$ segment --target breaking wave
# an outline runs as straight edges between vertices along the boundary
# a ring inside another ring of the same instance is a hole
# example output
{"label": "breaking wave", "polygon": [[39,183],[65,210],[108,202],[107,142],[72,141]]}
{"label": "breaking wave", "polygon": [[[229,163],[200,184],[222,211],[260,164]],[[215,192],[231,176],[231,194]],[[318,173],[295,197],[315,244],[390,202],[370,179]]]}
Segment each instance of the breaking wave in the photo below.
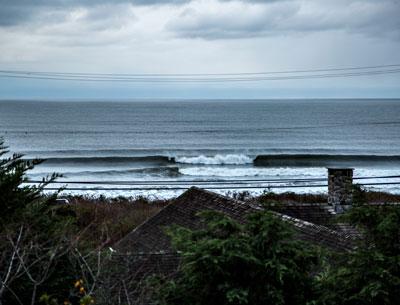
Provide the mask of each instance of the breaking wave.
{"label": "breaking wave", "polygon": [[200,165],[240,165],[251,164],[253,163],[253,159],[246,155],[242,154],[230,154],[224,155],[218,154],[214,156],[206,156],[204,155],[188,157],[175,157],[176,163],[193,164]]}
{"label": "breaking wave", "polygon": [[281,154],[257,155],[255,158],[245,154],[220,154],[210,155],[200,154],[189,156],[176,156],[156,155],[129,157],[131,156],[81,157],[55,157],[45,159],[45,165],[55,165],[80,166],[84,165],[99,166],[108,165],[110,166],[119,165],[131,167],[135,164],[145,164],[146,167],[169,166],[176,164],[203,165],[247,165],[252,164],[256,166],[279,167],[287,166],[292,167],[305,167],[348,166],[383,164],[400,164],[400,155],[345,155],[323,154]]}
{"label": "breaking wave", "polygon": [[267,177],[272,179],[275,178],[293,178],[293,176],[303,179],[313,177],[326,177],[326,168],[316,168],[312,167],[306,169],[302,168],[289,168],[285,167],[275,168],[251,167],[224,167],[226,168],[207,166],[197,166],[193,167],[183,168],[178,171],[185,176],[202,177],[220,177],[230,179]]}
{"label": "breaking wave", "polygon": [[159,156],[154,156],[132,157],[117,156],[103,157],[66,157],[56,158],[58,157],[50,158],[46,158],[45,161],[46,164],[73,164],[77,163],[92,164],[117,163],[145,163],[168,164],[174,164],[174,159],[167,156]]}
{"label": "breaking wave", "polygon": [[[63,172],[63,177],[67,178],[72,177],[103,177],[124,176],[128,176],[132,175],[137,176],[167,177],[178,177],[182,175],[179,171],[179,167],[156,167],[152,168],[133,169],[119,170],[106,170],[94,171],[90,170],[84,171],[79,171]],[[29,173],[28,176],[32,178],[40,178],[45,176],[49,174],[48,172],[38,172],[34,173]]]}
{"label": "breaking wave", "polygon": [[254,160],[254,165],[257,166],[302,166],[344,166],[354,166],[362,164],[365,165],[381,164],[400,163],[400,155],[337,155],[315,154],[297,154],[293,155],[289,154],[283,154],[281,155],[259,155]]}

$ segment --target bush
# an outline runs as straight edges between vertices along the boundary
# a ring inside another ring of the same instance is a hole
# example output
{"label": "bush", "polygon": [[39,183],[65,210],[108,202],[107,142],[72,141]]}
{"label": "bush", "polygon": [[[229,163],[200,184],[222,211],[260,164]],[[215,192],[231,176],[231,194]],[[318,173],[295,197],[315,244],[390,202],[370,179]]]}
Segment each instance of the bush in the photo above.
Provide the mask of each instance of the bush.
{"label": "bush", "polygon": [[161,283],[160,290],[156,297],[158,304],[253,304],[294,304],[298,305],[305,304],[312,296],[312,278],[311,274],[318,262],[317,253],[313,247],[293,239],[292,233],[287,224],[269,212],[265,211],[251,215],[246,224],[242,225],[228,217],[214,212],[205,212],[201,214],[206,224],[205,229],[194,231],[179,227],[174,227],[169,230],[174,246],[182,255],[182,264],[178,278]]}
{"label": "bush", "polygon": [[320,284],[321,289],[319,303],[329,305],[368,305],[379,304],[383,305],[398,304],[398,297],[400,293],[400,208],[395,205],[370,205],[366,204],[365,193],[360,189],[355,189],[353,207],[345,216],[345,219],[360,230],[364,236],[357,250],[343,255],[339,259],[341,263],[337,266],[329,269],[321,279]]}
{"label": "bush", "polygon": [[0,304],[34,304],[43,292],[62,294],[66,291],[65,282],[71,280],[72,276],[67,255],[69,248],[69,232],[73,231],[72,218],[64,216],[58,212],[58,207],[54,203],[58,193],[47,197],[42,195],[43,188],[59,176],[55,174],[43,179],[42,183],[36,186],[23,184],[27,181],[26,172],[42,162],[41,160],[23,160],[21,155],[15,154],[9,157],[4,157],[8,152],[2,140],[0,139],[0,165],[0,206],[2,213],[0,220],[0,278],[1,282],[0,293]]}
{"label": "bush", "polygon": [[[36,186],[26,185],[22,185],[27,181],[26,172],[43,161],[38,159],[32,160],[23,160],[22,155],[14,154],[11,156],[0,159],[0,207],[2,211],[2,216],[0,219],[0,229],[3,230],[15,221],[19,220],[24,217],[29,216],[33,213],[37,216],[48,211],[56,196],[43,197],[42,192],[45,186],[56,179],[59,176],[55,174],[49,177],[43,179],[42,183]],[[0,158],[9,152],[4,145],[4,141],[0,138]]]}
{"label": "bush", "polygon": [[[27,184],[26,173],[43,160],[24,160],[22,155],[15,154],[7,157],[8,152],[0,138],[0,176],[0,208],[4,211],[0,217],[0,304],[62,304],[92,304],[94,300],[93,295],[98,292],[99,282],[111,272],[106,268],[111,250],[103,250],[106,246],[111,245],[140,223],[158,211],[167,202],[159,202],[152,204],[141,198],[133,202],[120,198],[111,201],[105,200],[91,200],[83,197],[69,198],[72,204],[64,205],[55,204],[58,192],[52,195],[43,195],[44,188],[60,176],[55,174],[43,179],[39,185],[34,186]],[[110,274],[111,278],[119,274]]]}

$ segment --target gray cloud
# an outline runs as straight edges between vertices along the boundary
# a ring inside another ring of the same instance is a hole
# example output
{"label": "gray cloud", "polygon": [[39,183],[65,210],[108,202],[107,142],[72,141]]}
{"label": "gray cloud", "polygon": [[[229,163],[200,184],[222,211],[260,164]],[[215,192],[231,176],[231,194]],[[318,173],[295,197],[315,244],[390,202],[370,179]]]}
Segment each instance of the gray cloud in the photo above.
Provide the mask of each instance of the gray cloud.
{"label": "gray cloud", "polygon": [[22,24],[26,24],[33,21],[41,20],[43,16],[47,16],[62,10],[64,11],[81,7],[89,8],[104,5],[117,5],[122,4],[145,5],[178,4],[187,2],[190,0],[90,0],[86,1],[80,0],[0,0],[0,26],[6,27],[9,26],[14,26]]}
{"label": "gray cloud", "polygon": [[[232,39],[294,35],[299,36],[315,32],[330,31],[339,31],[373,37],[387,37],[400,41],[400,0],[339,0],[328,2],[320,0],[204,0],[200,1],[182,0],[36,0],[0,0],[0,27],[8,31],[8,27],[16,27],[15,31],[21,33],[35,33],[54,41],[63,41],[62,45],[75,42],[71,37],[79,37],[78,42],[83,42],[88,37],[100,44],[104,37],[106,42],[124,39],[131,35],[147,37],[149,30],[156,28],[160,35],[174,36],[180,38],[196,38],[205,40]],[[108,31],[96,38],[91,34],[95,31]],[[118,29],[127,28],[123,34]],[[158,11],[161,15],[151,16]],[[138,26],[132,26],[136,21]]]}
{"label": "gray cloud", "polygon": [[[69,10],[81,7],[87,8],[91,8],[104,5],[108,6],[125,4],[129,4],[139,6],[172,5],[179,5],[189,3],[194,0],[0,0],[0,27],[7,27],[28,24],[31,22],[49,22],[48,16],[55,16],[52,21],[55,23],[60,16],[60,10],[65,13]],[[294,0],[221,0],[221,2],[243,1],[245,3],[267,3],[292,1]]]}
{"label": "gray cloud", "polygon": [[[167,4],[172,5],[176,5],[191,2],[191,0],[85,0],[8,0],[0,0],[0,26],[12,26],[29,23],[31,21],[36,18],[40,18],[45,13],[49,14],[49,11],[55,11],[75,8],[78,7],[91,7],[101,5],[128,4],[145,6],[158,5],[163,5]],[[242,0],[243,2],[252,3],[263,3],[283,1],[292,1],[290,0]],[[226,2],[235,1],[233,0],[220,0]]]}
{"label": "gray cloud", "polygon": [[276,29],[276,25],[282,21],[290,18],[296,14],[300,8],[295,2],[285,3],[271,3],[270,0],[268,5],[258,3],[263,1],[255,1],[258,5],[249,5],[243,2],[239,2],[227,4],[219,4],[219,8],[210,10],[208,7],[191,7],[187,8],[180,14],[178,18],[172,20],[167,24],[167,28],[179,36],[193,38],[215,39],[222,38],[238,38],[259,36],[265,34],[266,31]]}
{"label": "gray cloud", "polygon": [[[400,47],[399,30],[399,0],[278,0],[274,1],[248,0],[137,1],[131,0],[63,0],[0,0],[0,57],[0,66],[9,70],[111,73],[227,73],[339,67],[378,65],[399,62]],[[377,88],[382,92],[393,87],[398,96],[399,75],[394,75],[348,79],[257,83],[240,85],[249,89],[248,94],[259,88],[268,96],[269,92],[281,92],[284,96],[289,88],[293,88],[305,91],[330,87],[332,94],[343,93],[342,89],[351,88],[370,90]],[[17,80],[19,85],[10,90],[8,80],[1,80],[4,89],[28,96],[52,90],[63,84],[56,82],[42,82]],[[93,84],[67,83],[62,94],[77,94],[84,92],[98,92],[104,84]],[[133,92],[157,92],[168,85],[142,87],[138,84],[131,88]],[[109,88],[117,92],[126,89],[126,84],[121,85],[109,84]],[[191,89],[185,86],[170,90],[175,94]],[[200,94],[216,86],[204,84]]]}
{"label": "gray cloud", "polygon": [[177,18],[173,19],[167,24],[167,28],[179,37],[208,39],[207,40],[230,38],[242,38],[260,36],[299,34],[310,32],[333,30],[339,30],[358,33],[371,36],[389,36],[400,40],[400,2],[396,0],[369,1],[351,0],[347,1],[341,0],[329,3],[322,3],[318,1],[253,1],[233,2],[222,5],[220,9],[210,9],[206,7],[190,6],[183,11]]}

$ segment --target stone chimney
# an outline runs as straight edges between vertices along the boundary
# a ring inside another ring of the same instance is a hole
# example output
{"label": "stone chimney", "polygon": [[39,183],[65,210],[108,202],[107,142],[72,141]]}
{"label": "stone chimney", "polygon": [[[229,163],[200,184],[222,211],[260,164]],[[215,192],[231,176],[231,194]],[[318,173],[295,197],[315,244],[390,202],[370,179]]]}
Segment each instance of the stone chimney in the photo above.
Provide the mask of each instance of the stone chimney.
{"label": "stone chimney", "polygon": [[352,202],[353,176],[353,168],[328,168],[328,204],[332,205],[334,209],[338,213],[342,213],[351,206]]}

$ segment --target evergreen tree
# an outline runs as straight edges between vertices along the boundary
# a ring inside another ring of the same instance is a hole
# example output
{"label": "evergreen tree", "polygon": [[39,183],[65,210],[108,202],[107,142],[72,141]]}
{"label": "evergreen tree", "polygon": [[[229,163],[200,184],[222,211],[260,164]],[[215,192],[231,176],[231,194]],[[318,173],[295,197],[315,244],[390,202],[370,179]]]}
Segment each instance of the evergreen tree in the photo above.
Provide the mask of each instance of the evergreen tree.
{"label": "evergreen tree", "polygon": [[363,236],[358,247],[355,251],[336,257],[336,264],[330,267],[321,278],[320,282],[321,292],[319,303],[327,305],[372,305],[376,304],[385,305],[399,304],[400,286],[400,207],[395,205],[375,205],[367,204],[364,192],[357,187],[354,194],[353,208],[345,215],[345,219],[351,224],[359,229]]}
{"label": "evergreen tree", "polygon": [[26,173],[42,162],[42,160],[24,160],[22,155],[18,154],[7,156],[9,152],[0,138],[0,206],[1,211],[0,228],[0,304],[36,304],[42,294],[46,292],[65,295],[70,288],[64,282],[72,282],[73,278],[69,270],[67,255],[69,248],[68,234],[73,228],[71,218],[60,212],[60,207],[55,204],[58,192],[51,195],[43,195],[44,188],[59,176],[55,174],[43,179],[39,185],[28,185]]}
{"label": "evergreen tree", "polygon": [[38,159],[30,160],[24,160],[22,154],[14,154],[8,157],[5,157],[9,152],[4,144],[4,140],[0,138],[0,163],[0,207],[1,211],[0,226],[0,230],[3,230],[12,223],[23,217],[27,217],[27,211],[29,210],[31,216],[39,216],[48,209],[55,199],[57,194],[46,197],[42,196],[43,189],[50,183],[54,181],[59,175],[54,174],[49,177],[43,179],[41,184],[37,185],[29,185],[25,184],[28,180],[26,176],[27,171],[31,170],[37,165],[44,161]]}
{"label": "evergreen tree", "polygon": [[179,276],[174,280],[167,281],[161,285],[157,298],[159,304],[207,304],[211,305],[236,304],[278,304],[306,304],[308,300],[312,298],[312,278],[311,274],[318,262],[318,255],[313,247],[295,240],[288,225],[268,211],[263,211],[250,216],[246,224],[241,224],[224,215],[213,212],[205,212],[201,214],[206,224],[205,229],[194,231],[179,227],[175,227],[169,230],[174,246],[182,254],[182,263]]}

